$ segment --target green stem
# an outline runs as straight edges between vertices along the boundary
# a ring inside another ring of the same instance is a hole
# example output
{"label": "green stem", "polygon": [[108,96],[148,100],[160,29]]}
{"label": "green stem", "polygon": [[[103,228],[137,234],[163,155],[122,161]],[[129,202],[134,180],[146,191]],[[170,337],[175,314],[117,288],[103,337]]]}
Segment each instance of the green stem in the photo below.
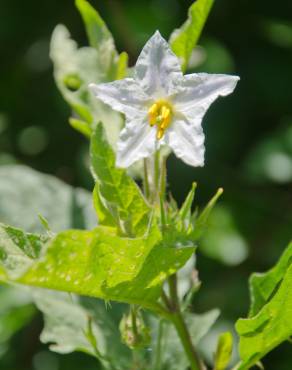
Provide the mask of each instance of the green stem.
{"label": "green stem", "polygon": [[162,288],[161,297],[161,298],[169,312],[171,312],[173,309],[172,304],[169,299],[164,290]]}
{"label": "green stem", "polygon": [[154,366],[154,370],[160,370],[161,354],[161,344],[163,332],[163,319],[160,319],[159,323],[158,332],[157,342],[156,351],[155,362]]}
{"label": "green stem", "polygon": [[[163,290],[162,293],[162,299],[167,309],[166,312],[169,320],[171,320],[175,327],[178,335],[180,339],[186,355],[190,363],[191,370],[203,370],[203,366],[194,347],[189,333],[181,311],[180,304],[177,293],[177,279],[176,275],[169,276],[169,281],[170,301]],[[154,157],[154,184],[151,194],[153,203],[160,206],[161,216],[162,231],[165,231],[166,221],[164,205],[166,183],[166,163],[164,160],[160,170],[160,164],[161,164],[159,151],[156,151]],[[161,339],[161,332],[159,332],[158,339],[158,346],[157,350],[158,352],[155,364],[155,370],[159,369],[161,345],[160,343]]]}
{"label": "green stem", "polygon": [[177,293],[177,280],[176,275],[172,275],[169,279],[169,284],[170,296],[172,300],[173,308],[173,312],[170,318],[174,325],[176,329],[178,335],[181,341],[182,345],[189,360],[190,364],[192,370],[203,370],[202,364],[196,351],[194,347],[184,319],[180,309],[179,301]]}
{"label": "green stem", "polygon": [[148,175],[148,165],[147,160],[145,157],[143,161],[144,169],[144,179],[143,177],[144,192],[146,199],[149,199],[150,193],[150,189]]}
{"label": "green stem", "polygon": [[186,354],[190,362],[191,369],[194,370],[202,370],[201,365],[196,352],[191,341],[191,339],[185,323],[181,313],[182,312],[178,312],[173,315],[173,319],[172,321],[180,338],[182,344],[184,348]]}
{"label": "green stem", "polygon": [[160,194],[161,199],[165,200],[166,185],[167,175],[166,161],[166,157],[164,157],[163,159],[162,157],[161,164],[162,166],[160,180],[159,188]]}
{"label": "green stem", "polygon": [[157,150],[154,155],[154,190],[153,199],[154,203],[159,204],[160,188],[160,154],[159,150]]}

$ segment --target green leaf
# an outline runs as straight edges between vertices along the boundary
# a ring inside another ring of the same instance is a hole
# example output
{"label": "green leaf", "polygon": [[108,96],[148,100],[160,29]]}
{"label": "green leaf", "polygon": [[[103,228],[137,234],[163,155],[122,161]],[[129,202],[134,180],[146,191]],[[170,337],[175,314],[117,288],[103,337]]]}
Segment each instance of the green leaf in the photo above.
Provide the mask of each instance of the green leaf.
{"label": "green leaf", "polygon": [[173,51],[181,60],[183,72],[187,69],[188,62],[190,58],[192,51],[196,45],[206,21],[212,6],[215,0],[196,0],[190,7],[188,13],[188,18],[182,26],[178,29],[173,32],[170,38],[170,44]]}
{"label": "green leaf", "polygon": [[101,48],[103,43],[108,43],[112,45],[113,54],[115,51],[113,38],[104,21],[99,14],[90,4],[90,3],[85,0],[76,0],[75,3],[81,15],[85,25],[88,38],[90,45],[98,50]]}
{"label": "green leaf", "polygon": [[128,58],[127,53],[123,52],[119,56],[115,47],[114,40],[104,21],[96,10],[85,0],[76,0],[76,5],[83,19],[85,26],[90,46],[94,47],[98,52],[101,62],[99,68],[105,71],[108,81],[109,81],[126,77],[125,76],[128,64]]}
{"label": "green leaf", "polygon": [[[92,198],[90,193],[82,189],[75,189],[57,179],[55,177],[43,174],[24,166],[16,165],[0,166],[0,222],[11,223],[32,232],[45,232],[48,227],[54,231],[76,227],[80,227],[91,228],[96,225],[96,217],[92,205]],[[8,341],[14,333],[26,325],[35,313],[29,292],[22,285],[21,289],[10,286],[0,286],[0,299],[1,303],[0,312],[0,355],[5,351]],[[17,254],[9,259],[13,265],[26,264],[22,254]],[[2,265],[0,263],[0,280],[7,281],[8,277]],[[39,219],[40,214],[45,218],[48,224],[45,228]],[[1,260],[5,255],[1,241],[0,242],[0,248]]]}
{"label": "green leaf", "polygon": [[103,201],[100,196],[99,187],[98,183],[96,183],[93,192],[93,200],[94,206],[99,222],[100,225],[115,227],[116,225],[115,219],[113,217],[109,211],[103,203]]}
{"label": "green leaf", "polygon": [[231,359],[232,354],[233,340],[232,334],[229,332],[224,332],[226,333],[222,333],[219,337],[217,348],[215,356],[215,366],[214,370],[225,370],[227,367]]}
{"label": "green leaf", "polygon": [[92,172],[98,184],[98,189],[94,190],[99,193],[101,201],[124,233],[131,236],[143,236],[149,227],[151,207],[147,204],[140,190],[132,178],[128,175],[124,169],[119,169],[115,167],[115,155],[111,147],[107,142],[102,125],[98,124],[92,136],[91,145],[91,166]]}
{"label": "green leaf", "polygon": [[104,302],[96,299],[85,299],[71,294],[34,288],[32,291],[34,300],[38,308],[44,315],[45,326],[41,334],[41,342],[50,344],[50,350],[63,354],[75,351],[82,351],[88,354],[99,358],[105,368],[121,370],[130,367],[131,354],[127,347],[121,343],[118,327],[123,311],[123,306],[114,304],[107,308]]}
{"label": "green leaf", "polygon": [[118,237],[113,228],[103,227],[98,227],[92,231],[72,230],[61,232],[52,238],[27,233],[2,224],[0,228],[0,263],[5,268],[6,280],[29,285],[77,293],[104,299],[136,304],[154,310],[160,309],[157,303],[164,280],[183,266],[193,253],[193,248],[180,248],[168,247],[161,243],[161,236],[158,228],[154,224],[151,229],[151,233],[143,238],[132,239]]}
{"label": "green leaf", "polygon": [[[187,369],[189,362],[184,352],[179,338],[173,325],[169,322],[163,321],[160,334],[161,338],[161,347],[163,351],[160,355],[160,368],[170,370]],[[196,346],[207,333],[219,316],[219,310],[214,309],[202,314],[185,313],[185,317],[186,323],[192,339],[193,344]],[[159,334],[158,332],[159,326],[157,320],[153,319],[152,324],[154,333],[153,348],[154,348],[153,355],[153,360],[156,356],[157,342]]]}
{"label": "green leaf", "polygon": [[49,240],[49,236],[45,235],[39,235],[30,233],[26,233],[19,229],[14,228],[7,225],[0,224],[0,261],[8,278],[14,281],[21,277],[32,265],[34,261],[40,257],[45,245]]}
{"label": "green leaf", "polygon": [[6,165],[0,167],[0,222],[13,225],[31,232],[45,232],[44,228],[39,219],[38,215],[41,214],[48,222],[50,229],[55,232],[71,228],[92,228],[97,225],[96,218],[92,204],[92,198],[90,193],[82,189],[75,189],[52,176],[40,173],[28,167],[17,165]]}
{"label": "green leaf", "polygon": [[292,262],[292,242],[284,252],[276,265],[266,273],[255,273],[251,275],[250,280],[251,307],[249,313],[249,317],[256,315],[266,303],[267,303],[282,281],[285,274],[290,266]]}
{"label": "green leaf", "polygon": [[255,364],[270,351],[284,341],[289,339],[292,334],[291,314],[292,306],[292,298],[291,294],[292,288],[292,242],[290,244],[274,268],[264,274],[253,275],[250,281],[251,286],[252,304],[250,315],[248,319],[239,319],[236,324],[236,329],[240,337],[239,352],[242,360],[237,369],[242,370],[248,369]]}
{"label": "green leaf", "polygon": [[[53,351],[64,354],[72,352],[76,350],[85,352],[96,357],[98,354],[97,349],[95,348],[87,337],[90,320],[90,316],[78,303],[78,297],[65,293],[50,291],[46,289],[33,289],[33,297],[37,307],[44,315],[44,328],[41,334],[40,338],[43,343],[50,343],[50,349]],[[98,342],[99,342],[103,345],[102,333],[97,325],[93,324],[92,330]]]}

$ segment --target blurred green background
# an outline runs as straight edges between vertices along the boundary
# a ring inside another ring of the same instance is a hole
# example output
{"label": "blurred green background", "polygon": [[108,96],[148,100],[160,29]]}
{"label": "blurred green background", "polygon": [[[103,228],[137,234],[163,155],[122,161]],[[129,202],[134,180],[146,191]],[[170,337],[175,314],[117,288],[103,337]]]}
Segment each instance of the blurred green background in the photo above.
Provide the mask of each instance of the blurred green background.
{"label": "blurred green background", "polygon": [[[217,306],[221,309],[223,321],[228,326],[240,316],[245,316],[248,309],[248,277],[252,271],[263,271],[273,265],[291,238],[292,232],[292,8],[290,0],[271,1],[217,0],[209,18],[198,47],[192,58],[192,71],[238,74],[241,78],[235,93],[214,103],[203,121],[206,135],[206,166],[201,169],[190,168],[171,156],[169,163],[169,186],[175,198],[181,203],[194,180],[199,184],[197,199],[199,205],[205,203],[220,185],[226,190],[211,220],[210,232],[202,241],[202,251],[199,255],[198,265],[203,286],[194,303],[198,313]],[[93,184],[87,166],[88,142],[68,125],[69,109],[55,86],[49,52],[50,35],[58,23],[64,23],[80,46],[87,44],[83,24],[72,0],[54,0],[41,2],[34,0],[0,0],[0,45],[1,51],[0,74],[0,164],[22,163],[42,172],[52,174],[72,185],[92,189]],[[33,316],[31,307],[15,312],[5,305],[5,293],[1,292],[0,311],[5,325],[0,323],[0,370],[53,370],[96,369],[96,361],[83,354],[75,354],[63,356],[48,352],[47,347],[40,344],[38,338],[42,325],[41,315]],[[157,28],[166,37],[185,20],[187,11],[192,1],[171,0],[90,1],[99,11],[113,33],[119,51],[127,50],[132,65],[143,45]],[[292,370],[291,344],[284,344],[264,359],[265,369]],[[28,324],[10,339],[9,334],[17,325],[17,314]],[[206,345],[213,339],[206,337]]]}

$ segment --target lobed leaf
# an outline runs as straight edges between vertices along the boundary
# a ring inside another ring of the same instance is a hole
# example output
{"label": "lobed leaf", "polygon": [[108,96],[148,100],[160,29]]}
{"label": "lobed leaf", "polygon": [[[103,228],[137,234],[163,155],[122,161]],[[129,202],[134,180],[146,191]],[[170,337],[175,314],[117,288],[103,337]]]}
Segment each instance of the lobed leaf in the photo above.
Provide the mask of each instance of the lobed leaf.
{"label": "lobed leaf", "polygon": [[57,290],[67,291],[99,298],[137,304],[153,310],[159,309],[157,303],[161,291],[161,287],[164,280],[183,266],[193,253],[193,248],[181,248],[167,247],[161,243],[161,237],[159,229],[154,225],[151,229],[151,233],[145,237],[133,239],[119,237],[113,228],[105,227],[97,227],[91,231],[71,230],[61,232],[52,238],[27,233],[0,223],[0,264],[4,267],[6,275],[2,280]]}
{"label": "lobed leaf", "polygon": [[115,167],[115,156],[114,152],[106,139],[102,125],[98,124],[92,136],[91,145],[91,169],[94,177],[98,185],[95,190],[95,194],[99,194],[100,201],[95,200],[95,205],[99,204],[103,204],[103,211],[100,206],[96,212],[103,212],[107,211],[119,226],[120,230],[127,235],[134,236],[141,236],[145,234],[148,228],[150,220],[151,210],[135,181],[128,175],[124,169],[119,169]]}
{"label": "lobed leaf", "polygon": [[[44,328],[40,337],[41,342],[50,344],[50,350],[63,354],[69,353],[77,350],[98,357],[98,351],[88,337],[88,331],[91,321],[91,316],[80,305],[76,296],[65,293],[34,288],[32,291],[34,301],[37,307],[44,315]],[[103,340],[102,333],[96,323],[91,323],[91,329],[94,336],[101,347],[104,345]]]}
{"label": "lobed leaf", "polygon": [[290,266],[292,262],[292,242],[285,251],[281,257],[276,265],[266,273],[255,273],[251,275],[250,280],[250,284],[251,306],[250,310],[249,317],[256,315],[261,309],[269,300],[274,292],[278,289],[279,285],[282,281],[285,274]]}
{"label": "lobed leaf", "polygon": [[264,274],[260,274],[253,275],[250,281],[251,287],[252,303],[250,315],[247,319],[239,319],[236,324],[236,329],[240,337],[239,349],[241,361],[237,368],[239,370],[243,370],[248,369],[259,361],[263,357],[282,342],[289,339],[292,334],[291,312],[292,310],[292,297],[291,293],[292,287],[292,242],[290,244],[274,268]]}
{"label": "lobed leaf", "polygon": [[[0,166],[0,221],[18,226],[32,232],[43,232],[47,229],[58,231],[74,227],[90,228],[96,225],[96,217],[92,205],[92,198],[90,193],[82,189],[75,189],[52,176],[40,173],[30,168],[19,165]],[[29,322],[36,313],[29,290],[22,287],[3,285],[0,289],[0,299],[1,303],[0,312],[0,355],[6,351],[8,339]],[[28,259],[25,263],[25,256],[19,253],[10,257],[6,263],[10,260],[15,267],[20,264],[29,266],[32,261]],[[8,277],[4,267],[0,263],[0,280],[7,281]],[[3,245],[0,241],[1,259],[4,259]],[[45,225],[41,224],[38,215],[42,217]],[[19,232],[13,237],[18,238]]]}
{"label": "lobed leaf", "polygon": [[184,72],[187,68],[188,64],[192,51],[196,45],[206,21],[212,6],[215,0],[196,0],[190,7],[188,13],[188,18],[179,29],[174,30],[170,37],[170,45],[174,53],[181,59],[182,67]]}
{"label": "lobed leaf", "polygon": [[75,351],[81,351],[98,358],[106,369],[110,369],[114,368],[120,370],[130,367],[131,359],[131,354],[128,348],[121,343],[118,327],[119,321],[121,320],[123,309],[122,305],[114,304],[107,308],[104,302],[100,300],[89,298],[84,298],[74,295],[66,293],[34,288],[32,290],[33,298],[39,310],[43,313],[45,325],[40,338],[42,342],[50,344],[50,350],[63,354]]}

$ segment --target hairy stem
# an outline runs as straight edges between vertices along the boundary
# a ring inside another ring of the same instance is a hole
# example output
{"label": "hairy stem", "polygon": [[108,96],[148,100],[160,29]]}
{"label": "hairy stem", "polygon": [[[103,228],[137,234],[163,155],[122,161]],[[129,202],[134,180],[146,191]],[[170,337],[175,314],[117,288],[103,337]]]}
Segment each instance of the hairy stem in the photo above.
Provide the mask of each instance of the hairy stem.
{"label": "hairy stem", "polygon": [[169,279],[169,284],[170,296],[172,301],[173,311],[170,319],[174,325],[176,329],[178,335],[180,339],[185,352],[190,362],[191,370],[203,370],[203,367],[199,357],[195,349],[193,344],[185,322],[180,308],[179,301],[177,293],[177,280],[176,275],[172,275]]}

